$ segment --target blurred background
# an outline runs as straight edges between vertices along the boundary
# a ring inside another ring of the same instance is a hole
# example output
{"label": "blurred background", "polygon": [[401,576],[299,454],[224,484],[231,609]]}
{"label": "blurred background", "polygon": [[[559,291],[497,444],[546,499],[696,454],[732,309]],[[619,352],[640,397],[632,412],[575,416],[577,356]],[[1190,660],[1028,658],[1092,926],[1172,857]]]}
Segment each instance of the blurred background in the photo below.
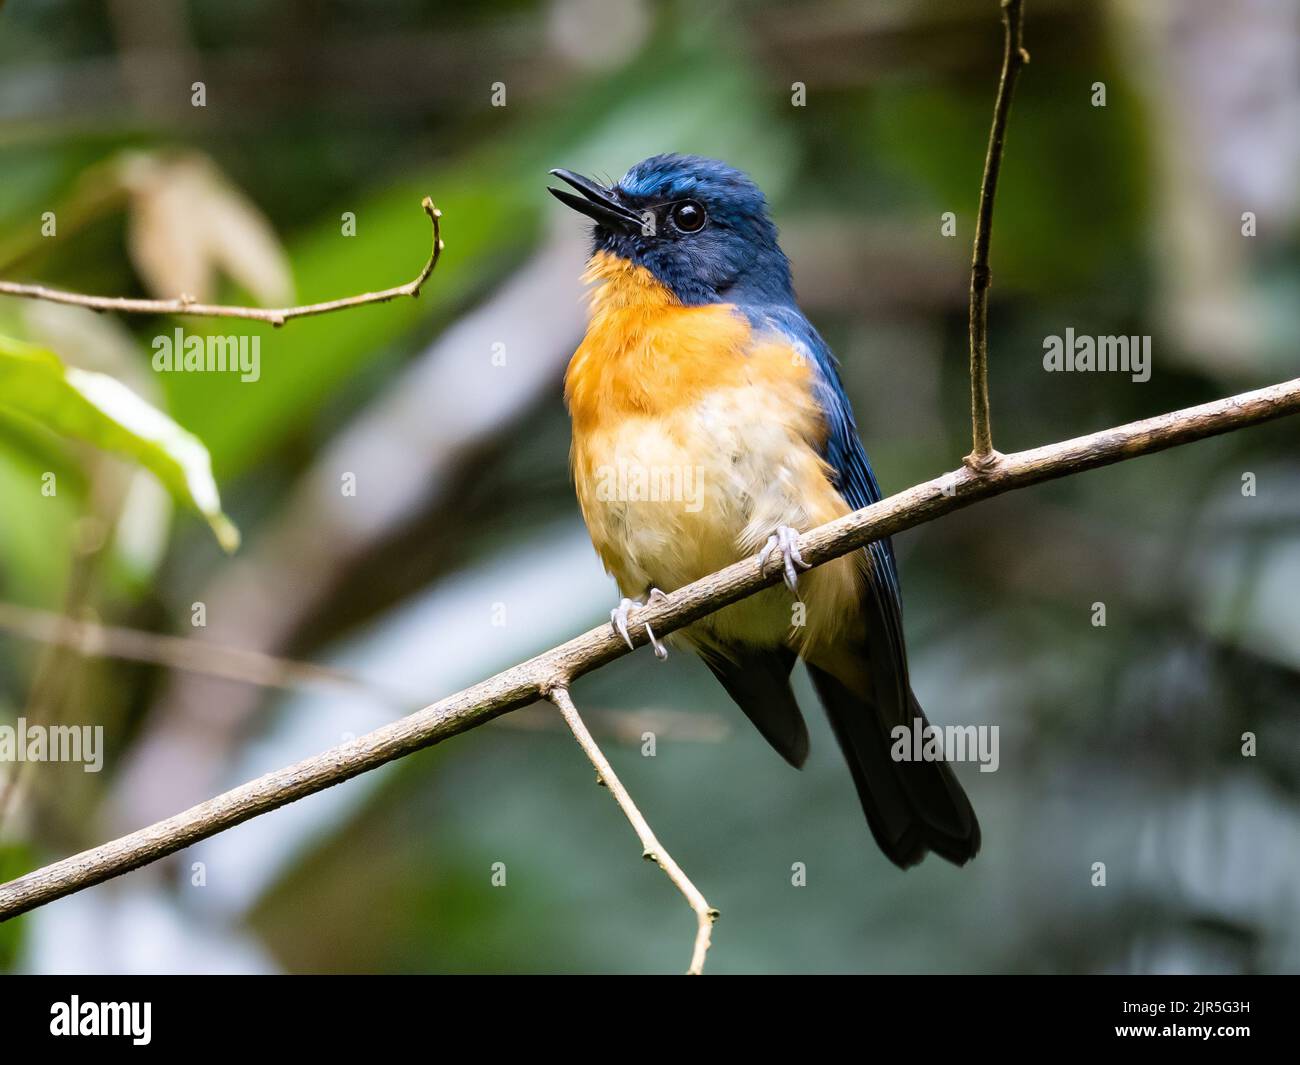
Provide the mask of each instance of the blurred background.
{"label": "blurred background", "polygon": [[[0,407],[0,719],[104,726],[105,770],[32,763],[2,786],[0,880],[131,830],[411,711],[600,623],[617,597],[588,542],[569,484],[561,373],[583,330],[584,223],[544,192],[551,166],[611,177],[658,151],[699,151],[749,170],[768,193],[805,309],[836,351],[882,486],[892,492],[956,466],[969,447],[966,304],[973,220],[1002,43],[997,2],[758,2],[321,0],[8,0],[0,11],[0,276],[94,293],[278,304],[331,298],[409,281],[429,251],[423,194],[444,210],[445,256],[421,297],[268,328],[219,320],[100,315],[50,304],[0,298],[0,331],[120,379],[201,439],[244,545],[232,556],[147,473]],[[914,686],[934,722],[999,725],[999,770],[959,769],[984,825],[984,851],[961,871],[934,859],[903,875],[871,843],[846,770],[802,672],[795,679],[814,737],[809,766],[795,774],[767,747],[697,660],[638,652],[577,683],[574,696],[661,839],[721,913],[709,972],[1244,972],[1300,969],[1300,425],[1292,419],[998,498],[898,536]],[[996,445],[1009,452],[1294,377],[1300,341],[1300,17],[1298,0],[1028,0],[1028,66],[1015,98],[994,230],[991,387]],[[554,714],[535,707],[220,835],[168,860],[0,925],[0,969],[30,972],[674,972],[687,964],[694,920],[665,877],[639,859],[637,840]],[[183,325],[187,332],[260,336],[261,379],[151,369],[152,339]],[[1044,373],[1043,337],[1150,334],[1153,375]],[[59,613],[85,622],[80,649],[60,646]],[[59,495],[41,495],[41,472],[58,471]]]}

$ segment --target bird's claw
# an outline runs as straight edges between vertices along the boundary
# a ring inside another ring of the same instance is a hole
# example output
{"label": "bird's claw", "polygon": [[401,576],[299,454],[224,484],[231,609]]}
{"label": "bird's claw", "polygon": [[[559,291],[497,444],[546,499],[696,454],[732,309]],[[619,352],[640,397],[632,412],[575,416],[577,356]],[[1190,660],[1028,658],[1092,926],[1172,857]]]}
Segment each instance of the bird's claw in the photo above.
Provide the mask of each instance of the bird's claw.
{"label": "bird's claw", "polygon": [[797,545],[799,534],[796,530],[788,526],[778,526],[776,532],[770,537],[758,556],[760,565],[764,566],[774,550],[779,550],[783,560],[784,582],[792,592],[797,591],[798,569],[810,569],[810,565],[804,562]]}
{"label": "bird's claw", "polygon": [[[611,624],[615,632],[623,638],[629,648],[634,649],[634,644],[629,631],[629,616],[632,611],[645,605],[638,601],[624,597],[610,615]],[[661,660],[666,659],[668,652],[666,646],[656,637],[649,623],[645,623],[647,636],[657,658]],[[651,588],[648,599],[653,602],[668,598],[659,588]]]}

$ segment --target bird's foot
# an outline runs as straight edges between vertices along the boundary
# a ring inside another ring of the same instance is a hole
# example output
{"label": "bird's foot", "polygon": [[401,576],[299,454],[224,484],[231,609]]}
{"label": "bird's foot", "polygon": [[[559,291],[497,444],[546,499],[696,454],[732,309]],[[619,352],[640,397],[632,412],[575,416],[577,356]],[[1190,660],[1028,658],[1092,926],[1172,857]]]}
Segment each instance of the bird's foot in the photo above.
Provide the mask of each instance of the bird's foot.
{"label": "bird's foot", "polygon": [[792,592],[797,591],[798,570],[811,568],[802,558],[797,545],[799,535],[798,531],[788,526],[778,526],[776,532],[770,537],[758,556],[760,566],[765,565],[768,559],[774,551],[779,550],[783,560],[784,582]]}
{"label": "bird's foot", "polygon": [[[611,611],[610,617],[613,630],[621,636],[630,648],[635,647],[629,631],[629,618],[633,611],[645,605],[640,602],[626,597],[621,599],[619,605]],[[657,658],[661,660],[666,659],[668,652],[666,646],[656,637],[649,623],[645,623],[647,636]],[[648,596],[649,602],[655,602],[666,598],[666,594],[657,588],[652,588]]]}

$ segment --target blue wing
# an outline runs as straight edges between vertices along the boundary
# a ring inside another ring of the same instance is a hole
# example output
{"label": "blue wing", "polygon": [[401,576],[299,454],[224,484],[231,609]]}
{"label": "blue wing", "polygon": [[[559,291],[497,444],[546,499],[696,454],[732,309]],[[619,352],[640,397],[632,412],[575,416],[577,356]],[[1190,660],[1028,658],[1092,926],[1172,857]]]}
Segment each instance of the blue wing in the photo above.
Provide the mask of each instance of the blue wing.
{"label": "blue wing", "polygon": [[[867,666],[869,692],[850,691],[837,677],[809,661],[807,669],[850,767],[871,832],[889,858],[903,869],[919,861],[929,849],[960,865],[979,850],[980,830],[971,805],[947,762],[898,763],[891,755],[893,729],[901,724],[928,726],[925,716],[910,687],[903,632],[897,567],[888,538],[868,545],[862,553],[867,578],[861,604],[866,637],[864,646],[843,649],[863,657]],[[836,361],[824,341],[796,307],[788,306],[765,313],[766,324],[805,350],[816,371],[815,395],[825,418],[827,436],[822,455],[836,476],[844,500],[857,510],[883,498],[857,432],[852,411],[839,378]]]}
{"label": "blue wing", "polygon": [[[859,436],[850,404],[839,377],[837,360],[826,343],[797,307],[765,308],[761,323],[782,334],[810,359],[817,375],[815,388],[816,398],[826,420],[827,436],[822,456],[835,473],[841,495],[853,509],[860,509],[880,500],[883,496]],[[901,667],[901,678],[906,682],[906,666],[901,624],[901,594],[896,563],[890,540],[886,538],[867,546],[872,583],[881,599]]]}

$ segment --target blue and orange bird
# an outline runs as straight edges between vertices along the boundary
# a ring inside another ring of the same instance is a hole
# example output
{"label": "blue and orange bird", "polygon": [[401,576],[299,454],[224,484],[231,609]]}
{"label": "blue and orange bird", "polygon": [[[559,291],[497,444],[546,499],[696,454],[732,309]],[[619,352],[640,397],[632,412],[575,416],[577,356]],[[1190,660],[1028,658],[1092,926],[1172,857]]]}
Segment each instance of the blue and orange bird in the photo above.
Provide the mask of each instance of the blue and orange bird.
{"label": "blue and orange bird", "polygon": [[[549,189],[560,200],[596,222],[586,279],[592,284],[590,326],[565,375],[565,395],[572,422],[572,469],[580,507],[596,550],[625,597],[610,618],[627,642],[637,607],[751,554],[783,556],[785,581],[702,619],[668,638],[695,651],[770,744],[795,768],[805,763],[810,738],[789,682],[795,658],[802,657],[851,771],[871,832],[888,859],[905,869],[932,851],[959,866],[977,854],[981,832],[969,801],[946,761],[897,761],[891,755],[893,728],[928,724],[909,683],[896,562],[888,539],[803,573],[798,534],[882,498],[830,350],[796,304],[789,267],[760,189],[745,174],[716,160],[672,154],[645,159],[609,188],[564,169],[551,171],[576,191]],[[657,656],[667,655],[661,640],[646,632]]]}

